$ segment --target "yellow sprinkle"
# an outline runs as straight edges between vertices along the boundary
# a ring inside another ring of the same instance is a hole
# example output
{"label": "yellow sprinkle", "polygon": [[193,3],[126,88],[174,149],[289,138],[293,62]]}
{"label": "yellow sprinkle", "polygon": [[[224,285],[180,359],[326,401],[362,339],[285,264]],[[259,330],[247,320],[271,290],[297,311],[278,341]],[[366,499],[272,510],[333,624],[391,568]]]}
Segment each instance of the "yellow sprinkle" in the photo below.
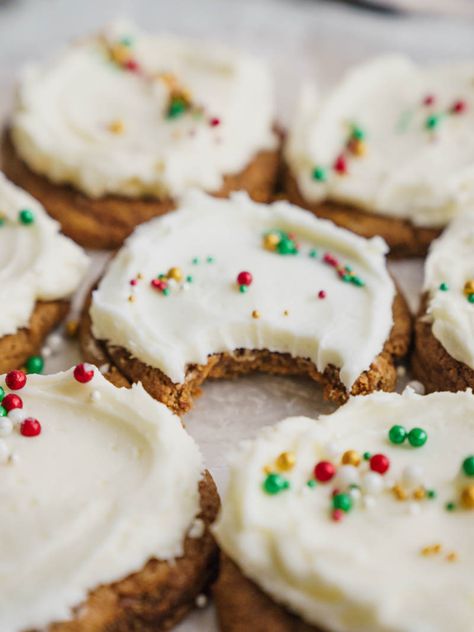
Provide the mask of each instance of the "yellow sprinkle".
{"label": "yellow sprinkle", "polygon": [[135,302],[136,297],[133,295],[129,295],[128,300],[130,302]]}
{"label": "yellow sprinkle", "polygon": [[424,499],[426,494],[424,489],[422,488],[418,488],[413,492],[413,496],[416,500],[420,500]]}
{"label": "yellow sprinkle", "polygon": [[474,293],[474,279],[471,279],[467,281],[464,286],[464,294],[467,295]]}
{"label": "yellow sprinkle", "polygon": [[359,453],[355,450],[347,450],[343,455],[341,461],[343,464],[352,465],[357,467],[360,463],[361,461],[361,457]]}
{"label": "yellow sprinkle", "polygon": [[127,47],[120,44],[116,44],[111,47],[110,52],[112,58],[117,64],[122,65],[126,63],[130,57],[130,53]]}
{"label": "yellow sprinkle", "polygon": [[293,468],[296,462],[296,457],[294,453],[290,451],[286,451],[281,453],[276,460],[276,464],[279,469],[285,471],[289,470]]}
{"label": "yellow sprinkle", "polygon": [[70,319],[72,320],[67,321],[65,325],[65,329],[66,333],[69,337],[74,338],[77,334],[79,325],[79,321],[75,319]]}
{"label": "yellow sprinkle", "polygon": [[397,499],[398,500],[402,501],[406,500],[408,496],[406,491],[399,485],[395,485],[392,489],[392,491]]}
{"label": "yellow sprinkle", "polygon": [[263,467],[263,471],[265,474],[269,474],[273,471],[271,466],[270,465],[266,465]]}
{"label": "yellow sprinkle", "polygon": [[362,140],[354,139],[351,143],[350,147],[353,154],[359,157],[363,156],[365,155],[367,150],[366,145]]}
{"label": "yellow sprinkle", "polygon": [[115,120],[110,122],[108,126],[108,129],[111,133],[119,135],[124,133],[123,132],[125,131],[125,127],[124,123],[121,119],[117,119]]}
{"label": "yellow sprinkle", "polygon": [[178,267],[171,267],[168,271],[167,276],[177,281],[181,281],[183,277],[182,270]]}
{"label": "yellow sprinkle", "polygon": [[472,484],[464,488],[461,495],[461,501],[463,505],[466,509],[474,509],[474,485]]}
{"label": "yellow sprinkle", "polygon": [[261,315],[259,311],[257,310],[253,310],[251,316],[252,314],[252,318],[257,319],[259,319]]}
{"label": "yellow sprinkle", "polygon": [[277,234],[273,233],[268,233],[270,234],[265,235],[263,239],[263,244],[266,249],[271,250],[275,250],[275,249],[278,244],[280,240],[280,238]]}
{"label": "yellow sprinkle", "polygon": [[421,550],[421,554],[424,556],[436,555],[440,553],[442,549],[442,545],[438,543],[437,544],[424,547]]}
{"label": "yellow sprinkle", "polygon": [[446,560],[450,562],[454,562],[457,561],[459,556],[458,555],[456,552],[451,552],[446,556]]}

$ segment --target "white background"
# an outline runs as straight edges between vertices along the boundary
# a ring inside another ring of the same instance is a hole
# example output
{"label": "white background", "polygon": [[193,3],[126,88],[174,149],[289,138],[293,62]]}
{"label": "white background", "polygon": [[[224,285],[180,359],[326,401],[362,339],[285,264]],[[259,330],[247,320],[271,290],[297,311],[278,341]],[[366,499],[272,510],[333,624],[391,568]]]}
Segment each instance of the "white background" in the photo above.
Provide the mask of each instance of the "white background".
{"label": "white background", "polygon": [[[290,119],[294,99],[303,80],[317,81],[321,89],[335,81],[346,66],[381,52],[403,51],[421,61],[474,57],[474,19],[395,15],[368,12],[332,2],[308,0],[174,0],[167,2],[156,0],[126,1],[108,0],[4,0],[0,5],[0,114],[7,117],[15,74],[30,59],[46,56],[64,45],[72,38],[84,36],[115,17],[130,17],[147,30],[166,31],[219,40],[264,55],[271,62],[275,76],[280,121],[287,123]],[[255,376],[232,382],[205,384],[203,395],[185,420],[188,429],[200,444],[208,464],[221,490],[224,486],[226,453],[241,438],[250,436],[260,427],[290,415],[304,414],[315,416],[332,408],[322,403],[319,389],[307,381]],[[412,310],[416,308],[422,276],[422,264],[418,262],[398,262],[391,267],[408,296]],[[212,607],[193,614],[180,628],[180,632],[212,632],[216,629]],[[76,346],[66,341],[47,362],[47,371],[53,371],[68,367],[78,359]],[[98,272],[106,257],[95,254],[90,280]]]}

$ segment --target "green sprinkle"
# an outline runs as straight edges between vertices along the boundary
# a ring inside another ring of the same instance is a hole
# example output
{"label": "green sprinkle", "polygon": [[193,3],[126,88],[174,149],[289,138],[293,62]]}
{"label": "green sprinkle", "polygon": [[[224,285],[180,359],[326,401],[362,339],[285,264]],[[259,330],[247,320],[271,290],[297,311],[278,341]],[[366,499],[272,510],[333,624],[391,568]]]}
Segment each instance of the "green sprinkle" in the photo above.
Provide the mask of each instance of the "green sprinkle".
{"label": "green sprinkle", "polygon": [[245,285],[240,285],[239,289],[241,293],[244,293],[248,292],[249,286]]}
{"label": "green sprinkle", "polygon": [[403,426],[399,425],[395,425],[390,428],[389,433],[389,438],[390,442],[397,445],[402,444],[405,440],[407,436],[407,431]]}
{"label": "green sprinkle", "polygon": [[168,296],[170,293],[170,289],[168,288],[166,288],[162,290],[163,295]]}
{"label": "green sprinkle", "polygon": [[474,303],[474,293],[470,293],[467,297],[469,302],[472,303]]}
{"label": "green sprinkle", "polygon": [[341,276],[341,280],[346,283],[351,282],[352,278],[353,277],[349,274],[345,274]]}
{"label": "green sprinkle", "polygon": [[469,476],[470,477],[474,477],[474,455],[469,455],[471,456],[466,457],[463,462],[462,465],[462,469],[465,475]]}
{"label": "green sprinkle", "polygon": [[351,282],[355,285],[359,287],[363,287],[365,286],[365,282],[357,276],[352,276],[351,278]]}
{"label": "green sprinkle", "polygon": [[289,481],[279,474],[275,473],[271,473],[267,475],[267,476],[263,484],[263,489],[267,494],[274,495],[286,490],[290,487]]}
{"label": "green sprinkle", "polygon": [[43,372],[44,366],[44,361],[41,355],[37,355],[31,356],[27,359],[25,366],[28,374],[33,374],[31,373],[38,374]]}
{"label": "green sprinkle", "polygon": [[4,395],[5,397],[5,392],[4,390],[0,385],[0,402],[3,401]]}
{"label": "green sprinkle", "polygon": [[356,125],[353,125],[352,128],[351,135],[353,139],[360,140],[364,140],[366,136],[365,131],[360,127]]}
{"label": "green sprinkle", "polygon": [[370,460],[371,456],[371,453],[367,451],[363,453],[363,456],[364,460]]}
{"label": "green sprinkle", "polygon": [[408,441],[412,447],[421,447],[427,442],[428,436],[426,432],[421,428],[414,428],[408,432],[408,436],[407,434]]}
{"label": "green sprinkle", "polygon": [[293,254],[297,254],[298,250],[294,241],[287,237],[282,237],[277,247],[279,254],[284,255]]}
{"label": "green sprinkle", "polygon": [[192,264],[194,265],[198,265],[200,262],[200,261],[198,257],[194,257],[192,260]]}
{"label": "green sprinkle", "polygon": [[446,282],[442,282],[439,287],[439,290],[444,292],[448,291],[449,288]]}
{"label": "green sprinkle", "polygon": [[3,417],[7,415],[7,413],[6,409],[2,406],[0,406],[0,417]]}
{"label": "green sprinkle", "polygon": [[456,507],[455,503],[451,501],[445,504],[445,507],[447,511],[454,511]]}
{"label": "green sprinkle", "polygon": [[441,120],[441,116],[436,114],[431,114],[433,115],[428,116],[425,121],[425,125],[426,129],[432,130],[436,129],[439,125]]}
{"label": "green sprinkle", "polygon": [[317,485],[317,483],[315,479],[311,479],[307,481],[306,485],[310,488],[315,488]]}
{"label": "green sprinkle", "polygon": [[35,217],[32,211],[28,209],[24,209],[19,212],[19,220],[22,224],[27,225],[33,224],[35,219]]}
{"label": "green sprinkle", "polygon": [[175,99],[170,102],[167,114],[167,118],[172,119],[177,118],[181,116],[186,112],[187,106],[183,100],[179,99]]}
{"label": "green sprinkle", "polygon": [[309,252],[309,257],[312,258],[317,258],[318,254],[316,249],[311,249]]}
{"label": "green sprinkle", "polygon": [[343,493],[335,494],[332,500],[333,508],[335,509],[339,509],[347,513],[352,509],[352,500],[349,494]]}
{"label": "green sprinkle", "polygon": [[2,216],[0,216],[0,226],[3,226],[5,223],[5,218]]}
{"label": "green sprinkle", "polygon": [[192,281],[194,280],[192,275],[187,275],[186,278],[186,282],[190,283],[194,282]]}
{"label": "green sprinkle", "polygon": [[315,167],[312,172],[312,176],[314,180],[321,182],[325,182],[327,179],[327,169],[323,167]]}
{"label": "green sprinkle", "polygon": [[126,36],[120,39],[120,44],[123,46],[130,47],[133,45],[134,41],[134,39],[133,38],[129,36]]}
{"label": "green sprinkle", "polygon": [[215,258],[212,256],[208,256],[206,260],[207,262],[207,263],[211,264],[215,262]]}
{"label": "green sprinkle", "polygon": [[434,490],[427,490],[426,494],[429,499],[435,499],[437,496],[437,492]]}

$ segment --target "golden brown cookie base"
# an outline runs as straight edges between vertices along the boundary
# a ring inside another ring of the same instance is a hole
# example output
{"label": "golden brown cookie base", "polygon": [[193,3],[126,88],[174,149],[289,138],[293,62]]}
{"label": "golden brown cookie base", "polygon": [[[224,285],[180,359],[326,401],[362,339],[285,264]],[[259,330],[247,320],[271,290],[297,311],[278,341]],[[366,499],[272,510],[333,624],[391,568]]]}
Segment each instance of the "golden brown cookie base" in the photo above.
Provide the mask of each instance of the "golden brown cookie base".
{"label": "golden brown cookie base", "polygon": [[[81,321],[79,332],[80,343],[84,357],[87,361],[97,365],[106,364],[110,365],[109,373],[105,376],[117,385],[122,380],[129,382],[141,382],[146,390],[156,399],[166,404],[171,410],[180,415],[191,409],[193,398],[200,393],[200,387],[207,378],[231,378],[256,371],[279,375],[306,376],[323,386],[325,397],[330,400],[343,403],[349,395],[339,378],[339,370],[333,366],[329,366],[323,373],[319,372],[313,362],[304,358],[294,358],[290,354],[259,350],[238,349],[234,351],[211,355],[205,365],[188,365],[184,384],[175,384],[158,369],[150,367],[131,355],[123,348],[109,345],[105,342],[95,340],[91,330],[91,323],[86,304]],[[362,373],[351,389],[351,395],[366,394],[376,390],[393,391],[396,384],[396,361],[408,353],[411,335],[411,317],[404,297],[398,292],[393,303],[394,325],[382,352],[374,360],[369,370]]]}
{"label": "golden brown cookie base", "polygon": [[390,256],[394,258],[413,257],[420,257],[425,255],[431,242],[440,235],[441,229],[428,228],[416,226],[407,220],[393,218],[361,210],[355,207],[336,202],[326,201],[322,203],[312,203],[306,200],[301,193],[294,177],[286,167],[283,174],[284,190],[289,201],[310,211],[319,217],[328,219],[340,226],[367,238],[378,235],[384,238],[390,248]]}
{"label": "golden brown cookie base", "polygon": [[425,386],[427,392],[444,391],[450,391],[454,392],[474,388],[474,370],[463,363],[453,358],[433,334],[431,322],[423,322],[423,317],[426,313],[427,296],[424,296],[415,324],[415,344],[412,359],[412,367],[415,378]]}
{"label": "golden brown cookie base", "polygon": [[221,554],[220,571],[218,580],[213,588],[213,593],[217,611],[220,632],[321,632],[323,630],[307,624],[299,617],[291,613],[268,596],[253,582],[244,576],[234,562],[224,554]]}
{"label": "golden brown cookie base", "polygon": [[[3,170],[8,178],[27,191],[41,202],[51,216],[61,224],[63,232],[84,247],[98,249],[117,249],[137,225],[173,210],[176,206],[171,198],[159,199],[149,197],[133,199],[122,196],[110,195],[95,199],[89,197],[70,186],[55,184],[45,177],[35,173],[19,158],[12,144],[9,133],[4,131],[2,143],[2,154]],[[237,174],[225,176],[222,188],[213,194],[217,197],[226,197],[233,191],[245,189],[254,200],[261,202],[269,202],[272,196],[279,167],[279,150],[259,152],[244,170]]]}
{"label": "golden brown cookie base", "polygon": [[54,329],[65,317],[69,310],[69,302],[65,301],[51,301],[47,302],[38,302],[30,318],[28,327],[20,329],[16,333],[0,337],[0,375],[13,369],[20,368],[24,365],[28,357],[39,352],[44,340],[50,331]]}
{"label": "golden brown cookie base", "polygon": [[214,521],[219,507],[219,500],[214,481],[207,472],[200,485],[201,503],[201,512],[199,516],[206,525],[204,536],[198,539],[187,537],[184,544],[184,555],[173,563],[151,559],[140,571],[112,584],[101,586],[90,593],[87,601],[76,609],[72,620],[53,624],[47,628],[47,632],[154,632],[168,630],[179,622],[195,604],[195,598],[206,590],[217,574],[218,558],[217,547],[209,529],[210,524]]}

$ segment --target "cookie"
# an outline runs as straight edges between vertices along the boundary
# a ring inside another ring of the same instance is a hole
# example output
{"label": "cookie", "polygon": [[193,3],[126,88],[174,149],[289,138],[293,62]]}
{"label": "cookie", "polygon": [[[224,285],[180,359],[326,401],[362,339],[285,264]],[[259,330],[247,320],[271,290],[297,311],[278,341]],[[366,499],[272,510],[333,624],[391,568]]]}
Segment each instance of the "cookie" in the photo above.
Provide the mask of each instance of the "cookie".
{"label": "cookie", "polygon": [[48,376],[27,376],[17,370],[0,379],[5,394],[0,405],[9,414],[0,418],[0,468],[2,472],[2,500],[9,509],[2,517],[0,533],[4,543],[0,557],[4,580],[0,596],[0,627],[2,631],[46,629],[50,632],[105,632],[111,630],[167,630],[176,624],[194,605],[195,599],[214,579],[217,567],[217,549],[209,529],[218,509],[218,495],[211,476],[204,472],[200,450],[173,414],[164,406],[152,400],[139,385],[118,389],[107,381],[94,366],[82,364],[66,372]]}
{"label": "cookie", "polygon": [[474,344],[472,340],[472,331],[474,327],[474,279],[472,274],[474,262],[474,212],[470,211],[454,220],[439,239],[432,244],[425,266],[425,275],[422,300],[415,326],[415,343],[412,361],[415,377],[422,382],[428,391],[446,390],[455,391],[474,387]]}
{"label": "cookie", "polygon": [[243,192],[223,201],[195,192],[187,195],[179,210],[169,216],[153,220],[137,229],[112,261],[84,313],[80,334],[82,351],[87,360],[110,364],[130,382],[140,381],[151,394],[175,411],[187,412],[204,379],[227,378],[254,371],[288,375],[305,375],[323,385],[327,398],[343,402],[349,393],[362,394],[378,389],[393,390],[396,379],[395,362],[408,351],[411,324],[408,309],[387,270],[385,258],[386,245],[378,238],[365,240],[283,201],[266,206],[254,203]]}
{"label": "cookie", "polygon": [[[314,420],[304,417],[290,418],[260,431],[255,439],[245,441],[229,456],[230,470],[228,489],[213,531],[223,552],[221,572],[214,591],[220,627],[223,632],[263,631],[339,632],[422,629],[438,632],[469,629],[472,613],[470,574],[474,556],[471,534],[474,505],[474,398],[471,392],[418,395],[408,389],[403,395],[382,393],[353,398],[336,412]],[[445,598],[438,601],[439,589]]]}
{"label": "cookie", "polygon": [[319,102],[308,89],[304,93],[284,150],[286,194],[291,201],[364,236],[381,235],[386,241],[393,256],[420,256],[425,254],[430,243],[451,220],[472,205],[465,191],[470,189],[470,173],[473,163],[470,151],[463,151],[474,121],[474,88],[472,81],[473,63],[458,63],[420,67],[405,57],[392,55],[378,58],[353,69]]}
{"label": "cookie", "polygon": [[0,172],[0,263],[3,301],[0,316],[0,373],[23,366],[29,356],[38,353],[47,334],[58,325],[68,312],[69,306],[68,299],[77,288],[88,266],[88,259],[79,247],[59,232],[59,225],[48,217],[40,203],[10,182]]}
{"label": "cookie", "polygon": [[116,23],[99,35],[75,44],[52,62],[35,66],[23,75],[18,88],[17,103],[11,118],[11,128],[3,140],[3,162],[7,174],[41,201],[50,214],[61,223],[64,232],[87,248],[117,248],[138,224],[173,210],[182,193],[191,188],[197,188],[222,197],[237,189],[245,189],[257,201],[268,201],[272,195],[279,165],[279,138],[274,129],[275,114],[269,69],[261,60],[217,46],[170,36],[150,36],[130,24]]}

